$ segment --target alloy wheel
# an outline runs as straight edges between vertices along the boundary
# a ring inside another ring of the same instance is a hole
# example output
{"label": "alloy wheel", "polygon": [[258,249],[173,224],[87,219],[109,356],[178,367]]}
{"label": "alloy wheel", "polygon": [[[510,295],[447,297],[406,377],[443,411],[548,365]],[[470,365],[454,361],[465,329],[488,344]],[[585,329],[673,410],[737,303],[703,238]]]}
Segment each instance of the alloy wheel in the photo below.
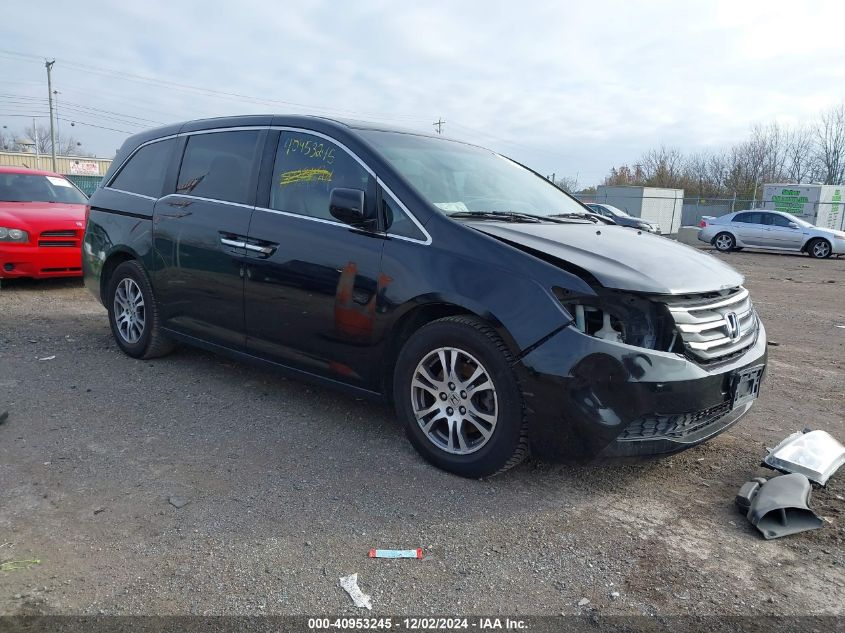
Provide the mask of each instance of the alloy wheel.
{"label": "alloy wheel", "polygon": [[143,334],[146,320],[145,305],[143,295],[139,286],[133,279],[127,277],[120,281],[116,289],[114,299],[114,317],[117,329],[121,337],[126,343],[133,344],[137,343]]}
{"label": "alloy wheel", "polygon": [[498,418],[498,404],[495,386],[487,370],[474,356],[460,349],[449,347],[441,347],[432,351],[421,360],[414,371],[411,387],[411,394],[413,413],[426,438],[440,449],[451,454],[466,455],[477,451],[487,444],[495,430]]}
{"label": "alloy wheel", "polygon": [[733,239],[728,235],[721,235],[716,238],[715,244],[718,249],[724,251],[728,250],[732,247]]}
{"label": "alloy wheel", "polygon": [[826,241],[820,240],[815,243],[812,248],[813,256],[817,258],[823,258],[827,257],[830,253],[830,245]]}

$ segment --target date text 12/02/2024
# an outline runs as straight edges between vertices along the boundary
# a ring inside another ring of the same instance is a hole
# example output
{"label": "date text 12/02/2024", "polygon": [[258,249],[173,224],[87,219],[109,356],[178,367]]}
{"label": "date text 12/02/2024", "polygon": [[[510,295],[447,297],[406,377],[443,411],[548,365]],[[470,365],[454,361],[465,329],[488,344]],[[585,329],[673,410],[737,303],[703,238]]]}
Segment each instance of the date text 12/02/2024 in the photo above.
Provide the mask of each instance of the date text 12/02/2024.
{"label": "date text 12/02/2024", "polygon": [[309,618],[307,627],[311,630],[384,630],[394,629],[419,630],[525,630],[529,627],[525,620],[518,619],[491,617],[467,618],[426,617],[388,618]]}

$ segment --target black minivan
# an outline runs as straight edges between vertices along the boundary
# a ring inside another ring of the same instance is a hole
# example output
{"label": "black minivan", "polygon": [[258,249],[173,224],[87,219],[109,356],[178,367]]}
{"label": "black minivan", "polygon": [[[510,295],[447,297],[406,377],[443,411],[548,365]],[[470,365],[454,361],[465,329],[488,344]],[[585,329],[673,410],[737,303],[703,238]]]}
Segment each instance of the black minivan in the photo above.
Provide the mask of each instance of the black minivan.
{"label": "black minivan", "polygon": [[671,453],[699,443],[727,429],[749,410],[757,396],[766,361],[766,335],[739,274],[710,255],[653,234],[607,224],[546,179],[503,155],[465,143],[368,124],[310,117],[266,115],[194,121],[137,134],[126,141],[91,201],[82,257],[87,285],[106,307],[116,343],[136,359],[162,356],[179,341],[263,364],[367,396],[391,399],[412,443],[431,463],[461,476],[484,477],[518,464],[529,452],[548,457],[582,458]]}

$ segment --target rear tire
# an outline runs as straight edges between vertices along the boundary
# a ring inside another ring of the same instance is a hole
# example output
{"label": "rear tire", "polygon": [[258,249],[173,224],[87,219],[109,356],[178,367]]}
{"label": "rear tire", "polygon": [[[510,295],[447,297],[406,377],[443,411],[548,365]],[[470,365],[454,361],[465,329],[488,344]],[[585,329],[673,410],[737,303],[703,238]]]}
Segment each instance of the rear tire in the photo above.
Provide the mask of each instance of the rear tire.
{"label": "rear tire", "polygon": [[736,247],[736,241],[733,235],[727,232],[721,232],[714,237],[713,244],[718,251],[723,252],[729,252]]}
{"label": "rear tire", "polygon": [[133,358],[149,359],[166,355],[175,348],[175,343],[161,332],[159,312],[150,283],[142,266],[135,259],[119,264],[109,279],[106,301],[111,329],[116,342],[122,351]]}
{"label": "rear tire", "polygon": [[809,242],[806,249],[809,255],[814,258],[821,259],[830,257],[832,250],[830,243],[826,240],[822,238],[815,238]]}
{"label": "rear tire", "polygon": [[422,327],[406,343],[400,352],[394,371],[393,399],[409,440],[425,459],[440,468],[463,477],[478,478],[493,475],[517,465],[528,456],[529,447],[522,391],[513,365],[514,360],[508,348],[493,328],[478,318],[467,316],[454,316],[437,320]]}

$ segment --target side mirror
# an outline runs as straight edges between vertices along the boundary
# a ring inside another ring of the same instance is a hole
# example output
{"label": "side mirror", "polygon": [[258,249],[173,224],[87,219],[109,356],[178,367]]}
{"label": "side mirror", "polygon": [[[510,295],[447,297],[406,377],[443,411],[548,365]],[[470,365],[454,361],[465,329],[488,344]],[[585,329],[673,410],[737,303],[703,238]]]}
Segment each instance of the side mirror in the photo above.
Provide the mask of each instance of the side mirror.
{"label": "side mirror", "polygon": [[329,211],[333,217],[348,225],[360,227],[366,223],[365,212],[365,194],[363,190],[348,188],[335,188],[330,191]]}
{"label": "side mirror", "polygon": [[799,225],[793,222],[790,222],[788,226],[792,229],[798,229],[799,227]]}

